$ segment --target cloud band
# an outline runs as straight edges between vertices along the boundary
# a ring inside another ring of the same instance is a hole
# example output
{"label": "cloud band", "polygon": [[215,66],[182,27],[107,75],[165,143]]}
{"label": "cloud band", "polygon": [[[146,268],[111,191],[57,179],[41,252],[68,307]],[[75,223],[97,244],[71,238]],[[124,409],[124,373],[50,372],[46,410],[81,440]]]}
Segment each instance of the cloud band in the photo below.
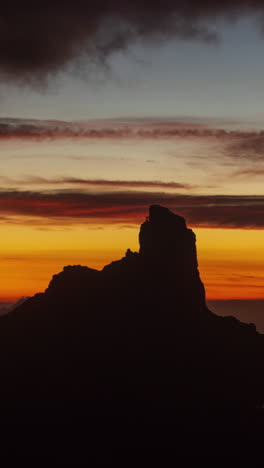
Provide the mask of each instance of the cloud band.
{"label": "cloud band", "polygon": [[5,220],[15,217],[17,222],[21,219],[21,224],[25,224],[25,217],[35,219],[36,225],[41,218],[43,223],[52,224],[83,223],[124,223],[132,224],[142,222],[150,204],[164,204],[186,218],[189,225],[199,227],[216,227],[227,228],[264,229],[264,196],[227,196],[221,195],[201,196],[139,191],[94,192],[58,191],[47,192],[9,190],[0,192],[0,219]]}

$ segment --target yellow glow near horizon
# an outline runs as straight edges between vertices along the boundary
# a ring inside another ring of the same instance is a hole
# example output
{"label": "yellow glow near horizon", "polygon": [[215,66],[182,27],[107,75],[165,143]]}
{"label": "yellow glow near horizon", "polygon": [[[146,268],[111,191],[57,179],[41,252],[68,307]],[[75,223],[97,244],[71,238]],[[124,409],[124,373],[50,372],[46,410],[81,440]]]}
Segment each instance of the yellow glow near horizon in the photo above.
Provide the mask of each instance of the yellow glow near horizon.
{"label": "yellow glow near horizon", "polygon": [[[22,296],[32,295],[45,290],[53,274],[57,273],[62,270],[63,266],[70,264],[81,264],[100,269],[106,264],[123,256],[127,248],[138,251],[138,226],[127,227],[116,225],[99,225],[61,226],[37,228],[29,225],[3,224],[1,228],[0,263],[0,300],[14,300]],[[193,228],[196,234],[199,268],[202,280],[205,284],[207,299],[251,299],[264,298],[264,252],[263,231],[259,230],[224,229],[209,229]]]}
{"label": "yellow glow near horizon", "polygon": [[195,229],[197,241],[197,246],[199,266],[201,277],[205,285],[207,299],[259,299],[264,298],[264,253],[263,230],[223,229]]}

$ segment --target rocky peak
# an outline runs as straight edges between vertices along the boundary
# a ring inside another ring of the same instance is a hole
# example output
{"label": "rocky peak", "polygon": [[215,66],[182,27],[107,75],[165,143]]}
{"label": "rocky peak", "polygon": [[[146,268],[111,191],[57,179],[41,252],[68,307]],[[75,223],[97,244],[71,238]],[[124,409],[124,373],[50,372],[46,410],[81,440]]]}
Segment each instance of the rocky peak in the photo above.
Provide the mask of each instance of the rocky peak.
{"label": "rocky peak", "polygon": [[139,235],[140,251],[140,255],[146,258],[150,258],[168,265],[181,268],[184,264],[190,266],[197,267],[197,260],[195,242],[195,236],[191,229],[187,228],[184,218],[171,212],[169,209],[158,205],[152,205],[149,209],[149,216],[141,226]]}
{"label": "rocky peak", "polygon": [[186,224],[184,218],[172,212],[167,208],[159,205],[151,205],[149,209],[149,222],[151,222],[153,226],[154,225],[161,225],[161,224],[166,228],[172,227],[173,228],[177,228],[177,230],[186,230]]}
{"label": "rocky peak", "polygon": [[168,289],[181,300],[189,304],[192,302],[205,306],[205,295],[204,288],[199,275],[196,248],[196,237],[192,230],[187,228],[184,218],[171,212],[169,209],[158,205],[152,205],[149,209],[149,215],[141,226],[139,235],[140,251],[140,257],[143,262],[149,268],[149,275],[152,283],[158,284],[162,284],[163,290]]}

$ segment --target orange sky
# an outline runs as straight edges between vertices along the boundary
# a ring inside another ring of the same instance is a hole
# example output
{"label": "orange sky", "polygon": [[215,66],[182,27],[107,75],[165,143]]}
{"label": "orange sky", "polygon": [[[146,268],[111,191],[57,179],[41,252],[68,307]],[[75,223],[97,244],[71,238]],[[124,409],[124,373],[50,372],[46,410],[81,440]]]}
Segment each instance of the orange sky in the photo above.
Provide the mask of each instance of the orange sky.
{"label": "orange sky", "polygon": [[[139,226],[125,227],[121,225],[85,225],[37,229],[36,227],[21,225],[1,225],[0,263],[0,301],[11,300],[45,290],[53,274],[58,273],[66,264],[81,264],[100,269],[106,264],[123,256],[127,248],[138,251],[138,232]],[[193,228],[196,234],[199,265],[201,277],[205,285],[208,299],[249,299],[264,298],[264,255],[263,230],[221,229],[209,229]]]}
{"label": "orange sky", "polygon": [[[178,120],[157,120],[154,126],[152,119],[108,121],[107,126],[113,132],[124,127],[130,137],[112,138],[105,137],[105,123],[89,121],[77,124],[87,138],[49,138],[46,134],[40,138],[17,138],[13,132],[22,127],[41,134],[48,124],[44,121],[2,119],[2,124],[11,137],[1,139],[0,170],[0,301],[13,300],[45,290],[53,275],[69,264],[81,264],[100,269],[106,264],[123,256],[128,248],[138,251],[138,230],[146,215],[149,204],[161,204],[183,216],[196,233],[200,274],[205,285],[208,299],[251,299],[264,298],[264,204],[263,185],[264,165],[262,151],[264,136],[262,132],[227,131],[210,127],[210,124],[182,123]],[[60,125],[66,126],[70,135],[76,123],[49,123],[54,131]],[[98,138],[89,138],[96,128]],[[148,130],[148,137],[142,136],[140,132]]]}

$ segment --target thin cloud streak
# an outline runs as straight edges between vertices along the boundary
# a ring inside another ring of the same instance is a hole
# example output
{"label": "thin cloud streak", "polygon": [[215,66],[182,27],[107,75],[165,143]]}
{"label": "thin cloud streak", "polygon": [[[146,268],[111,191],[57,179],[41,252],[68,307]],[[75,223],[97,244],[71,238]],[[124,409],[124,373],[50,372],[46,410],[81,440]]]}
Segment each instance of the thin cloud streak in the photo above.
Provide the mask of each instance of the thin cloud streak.
{"label": "thin cloud streak", "polygon": [[264,147],[264,130],[252,130],[248,131],[230,130],[222,128],[213,128],[206,125],[167,120],[156,120],[158,121],[139,119],[114,121],[91,121],[75,122],[59,121],[0,118],[0,138],[5,139],[19,138],[20,139],[56,139],[75,138],[94,139],[119,139],[142,138],[146,139],[173,138],[197,138],[202,139],[213,138],[220,141],[234,143],[234,149],[239,148],[240,144],[242,149],[248,147],[257,149],[260,144]]}
{"label": "thin cloud streak", "polygon": [[46,219],[48,225],[53,219],[54,225],[58,219],[60,224],[65,223],[94,223],[103,222],[116,224],[120,223],[133,224],[140,222],[144,218],[147,208],[151,204],[164,204],[186,218],[189,225],[199,227],[214,227],[252,229],[264,229],[264,196],[201,196],[139,191],[95,192],[81,192],[61,190],[47,192],[22,191],[0,191],[0,217],[16,217],[16,223],[21,216],[21,224],[25,223],[24,217],[40,219]]}
{"label": "thin cloud streak", "polygon": [[165,182],[157,180],[152,181],[144,180],[122,180],[92,179],[88,179],[69,177],[64,177],[49,179],[40,177],[32,176],[25,177],[24,179],[13,179],[6,177],[0,177],[0,181],[8,184],[25,185],[52,185],[56,186],[65,185],[90,186],[123,188],[155,188],[178,189],[189,189],[196,187],[189,184],[180,183],[171,181],[169,182]]}
{"label": "thin cloud streak", "polygon": [[39,141],[60,140],[94,140],[98,141],[107,140],[119,141],[126,140],[154,140],[158,139],[174,141],[188,141],[196,143],[200,140],[209,143],[212,147],[203,159],[215,160],[219,165],[219,150],[221,154],[221,160],[224,164],[243,159],[258,163],[263,160],[264,146],[264,130],[231,130],[220,128],[213,128],[207,125],[167,119],[132,119],[76,122],[24,119],[0,118],[0,140],[6,141],[19,140]]}
{"label": "thin cloud streak", "polygon": [[251,168],[246,168],[242,170],[236,171],[231,175],[234,176],[240,176],[244,177],[253,176],[253,177],[264,176],[264,168],[257,167],[255,168],[249,167]]}

